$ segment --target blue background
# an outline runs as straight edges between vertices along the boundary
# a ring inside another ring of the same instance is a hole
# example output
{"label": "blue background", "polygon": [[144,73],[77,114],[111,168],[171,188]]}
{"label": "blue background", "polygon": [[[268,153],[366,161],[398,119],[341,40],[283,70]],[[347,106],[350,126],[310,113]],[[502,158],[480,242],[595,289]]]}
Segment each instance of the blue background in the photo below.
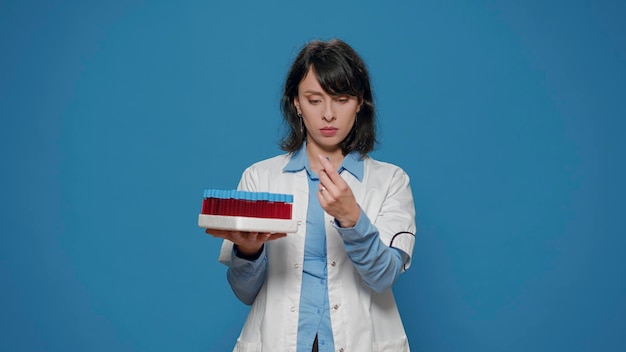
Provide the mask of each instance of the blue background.
{"label": "blue background", "polygon": [[0,1],[0,152],[2,189],[0,200],[0,351],[230,351],[248,310],[235,299],[226,283],[225,268],[217,262],[220,241],[204,234],[196,225],[204,188],[235,188],[242,171],[249,163],[281,153],[277,145],[282,129],[278,103],[284,74],[301,45],[310,39],[340,37],[359,50],[370,67],[378,106],[382,145],[372,156],[402,166],[411,176],[417,211],[418,230],[413,266],[396,284],[395,291],[413,351],[625,351],[626,319],[625,203],[626,179],[624,103],[626,99],[626,4],[618,1],[429,1],[264,2],[256,1]]}

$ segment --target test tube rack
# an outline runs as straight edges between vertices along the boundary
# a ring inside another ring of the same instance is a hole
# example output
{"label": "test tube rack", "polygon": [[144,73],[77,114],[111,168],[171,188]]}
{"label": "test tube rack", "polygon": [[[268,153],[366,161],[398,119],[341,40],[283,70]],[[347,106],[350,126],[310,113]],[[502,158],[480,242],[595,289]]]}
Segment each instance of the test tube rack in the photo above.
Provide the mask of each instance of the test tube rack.
{"label": "test tube rack", "polygon": [[297,221],[292,219],[293,195],[263,192],[253,192],[233,190],[205,189],[201,212],[198,219],[198,224],[201,228],[253,232],[286,233],[293,233],[297,231]]}

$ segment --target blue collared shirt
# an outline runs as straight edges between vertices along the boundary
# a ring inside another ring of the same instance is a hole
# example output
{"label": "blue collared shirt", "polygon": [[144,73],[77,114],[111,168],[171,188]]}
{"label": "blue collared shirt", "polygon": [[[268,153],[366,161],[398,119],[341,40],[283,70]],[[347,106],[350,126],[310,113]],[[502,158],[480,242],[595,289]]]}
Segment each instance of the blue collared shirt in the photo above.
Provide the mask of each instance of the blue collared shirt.
{"label": "blue collared shirt", "polygon": [[[301,295],[298,330],[298,351],[310,351],[316,335],[318,336],[319,351],[334,351],[334,344],[330,316],[328,297],[326,235],[324,224],[324,212],[317,198],[319,179],[317,175],[310,167],[306,153],[305,144],[301,149],[293,153],[289,162],[283,169],[284,172],[297,172],[306,171],[308,176],[309,194]],[[391,286],[400,273],[402,265],[407,255],[396,249],[385,246],[379,239],[378,231],[362,211],[359,219],[353,228],[342,228],[335,226],[344,240],[344,244],[349,257],[366,282],[376,291],[380,291]],[[243,259],[233,254],[227,276],[233,290],[239,299],[248,304],[252,303],[265,279],[267,261],[265,248],[259,258],[253,261]],[[338,172],[348,171],[361,182],[364,174],[364,163],[359,153],[353,152],[346,155]]]}
{"label": "blue collared shirt", "polygon": [[[304,144],[301,149],[295,152],[283,170],[287,172],[297,172],[306,170],[308,176],[309,194],[303,268],[302,285],[302,291],[299,310],[298,339],[298,351],[310,351],[316,335],[318,336],[319,351],[333,351],[334,344],[331,325],[328,297],[326,235],[324,223],[324,212],[317,197],[317,192],[319,181],[317,173],[311,169]],[[360,181],[363,176],[363,162],[358,153],[350,153],[345,158],[338,172],[348,171]]]}

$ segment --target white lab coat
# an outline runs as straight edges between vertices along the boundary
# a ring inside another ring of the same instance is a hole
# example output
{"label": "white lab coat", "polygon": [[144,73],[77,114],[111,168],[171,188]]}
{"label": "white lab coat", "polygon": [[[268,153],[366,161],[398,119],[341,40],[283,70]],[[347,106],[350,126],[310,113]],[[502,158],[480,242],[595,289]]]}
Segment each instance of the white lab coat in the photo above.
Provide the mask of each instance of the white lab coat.
{"label": "white lab coat", "polygon": [[[268,263],[267,278],[255,300],[233,351],[238,352],[296,352],[300,293],[301,289],[309,189],[306,172],[282,172],[289,159],[289,153],[259,162],[246,169],[240,182],[239,189],[258,192],[286,193],[294,195],[293,218],[299,221],[298,232],[266,244]],[[327,241],[328,290],[331,322],[336,352],[409,352],[409,345],[391,289],[378,293],[367,286],[346,254],[342,239],[333,225],[333,219],[325,213]],[[408,254],[409,258],[404,265],[404,271],[409,267],[415,239],[415,211],[408,175],[397,166],[366,157],[364,161],[364,176],[361,182],[348,172],[341,172],[342,176],[352,189],[358,203],[379,231],[380,240]],[[219,261],[228,265],[232,251],[232,242],[225,240],[222,245]]]}

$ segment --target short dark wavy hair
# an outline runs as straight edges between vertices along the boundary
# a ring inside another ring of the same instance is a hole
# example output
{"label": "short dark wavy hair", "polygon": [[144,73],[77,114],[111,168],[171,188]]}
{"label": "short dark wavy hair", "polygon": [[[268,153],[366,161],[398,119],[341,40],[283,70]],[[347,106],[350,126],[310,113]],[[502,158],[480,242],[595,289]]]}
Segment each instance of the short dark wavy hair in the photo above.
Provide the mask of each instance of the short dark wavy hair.
{"label": "short dark wavy hair", "polygon": [[323,90],[331,96],[340,95],[348,95],[357,97],[361,105],[354,125],[351,131],[341,143],[342,153],[346,155],[353,151],[358,151],[363,157],[372,151],[377,143],[376,132],[375,109],[368,71],[364,62],[354,49],[344,42],[338,39],[333,39],[328,41],[315,40],[308,43],[303,47],[295,59],[286,77],[281,102],[281,110],[287,126],[285,135],[280,143],[280,148],[288,152],[294,152],[300,149],[306,136],[306,130],[302,128],[302,123],[294,105],[294,100],[298,93],[298,86],[312,67]]}

